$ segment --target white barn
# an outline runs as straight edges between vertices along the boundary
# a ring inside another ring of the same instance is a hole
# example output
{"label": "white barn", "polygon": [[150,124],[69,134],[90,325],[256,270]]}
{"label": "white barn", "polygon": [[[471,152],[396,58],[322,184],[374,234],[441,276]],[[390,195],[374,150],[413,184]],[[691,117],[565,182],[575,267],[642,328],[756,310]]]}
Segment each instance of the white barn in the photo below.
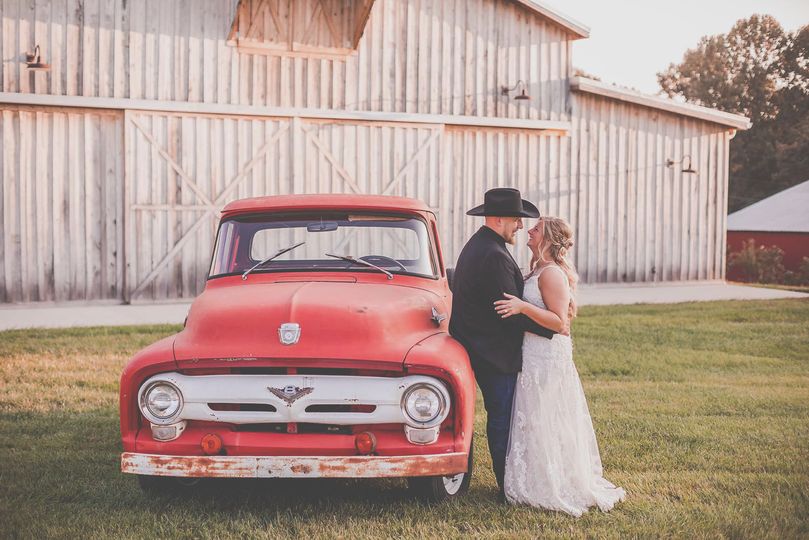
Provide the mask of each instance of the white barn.
{"label": "white barn", "polygon": [[[405,195],[422,199],[437,211],[446,259],[451,262],[481,221],[464,216],[490,186],[516,186],[544,212],[571,220],[577,232],[575,259],[584,282],[653,282],[724,279],[729,139],[750,124],[744,117],[646,96],[573,75],[572,41],[588,37],[588,28],[533,0],[0,0],[0,134],[0,302],[89,300],[144,301],[194,297],[204,285],[218,210],[231,199],[267,194],[345,192]],[[531,99],[513,99],[524,91]],[[526,258],[523,247],[514,256]]]}

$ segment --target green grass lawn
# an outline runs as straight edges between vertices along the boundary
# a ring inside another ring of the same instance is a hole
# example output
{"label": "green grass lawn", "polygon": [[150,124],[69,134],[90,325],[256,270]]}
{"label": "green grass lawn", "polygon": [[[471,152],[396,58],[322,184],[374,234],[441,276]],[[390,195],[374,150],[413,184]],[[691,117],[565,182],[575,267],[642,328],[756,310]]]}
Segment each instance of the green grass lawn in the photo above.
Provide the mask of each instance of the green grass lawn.
{"label": "green grass lawn", "polygon": [[498,504],[485,441],[484,414],[479,401],[476,430],[477,469],[467,498],[430,508],[409,500],[403,481],[281,480],[221,481],[186,499],[150,498],[141,493],[134,478],[120,473],[117,393],[119,372],[131,353],[178,328],[169,326],[0,332],[0,537],[122,537],[126,538],[315,537],[636,537],[640,536],[782,538],[809,537],[809,300],[783,300],[766,302],[725,302],[669,305],[583,308],[573,328],[576,359],[598,436],[607,478],[626,489],[629,497],[608,515],[595,510],[578,519],[560,514]]}

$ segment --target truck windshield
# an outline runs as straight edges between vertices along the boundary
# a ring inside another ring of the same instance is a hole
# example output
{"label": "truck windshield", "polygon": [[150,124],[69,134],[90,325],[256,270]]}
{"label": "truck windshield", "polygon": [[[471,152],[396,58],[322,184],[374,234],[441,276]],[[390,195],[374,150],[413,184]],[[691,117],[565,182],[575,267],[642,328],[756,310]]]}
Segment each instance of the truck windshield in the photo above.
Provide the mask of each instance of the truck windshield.
{"label": "truck windshield", "polygon": [[[332,213],[314,214],[308,213],[282,216],[241,216],[223,221],[218,232],[209,278],[238,274],[242,274],[284,248],[298,244],[304,244],[252,269],[251,274],[287,271],[318,271],[379,272],[371,266],[379,267],[392,274],[403,274],[437,278],[437,273],[430,236],[426,223],[420,219],[410,216]],[[354,257],[372,265],[359,264],[333,255]]]}

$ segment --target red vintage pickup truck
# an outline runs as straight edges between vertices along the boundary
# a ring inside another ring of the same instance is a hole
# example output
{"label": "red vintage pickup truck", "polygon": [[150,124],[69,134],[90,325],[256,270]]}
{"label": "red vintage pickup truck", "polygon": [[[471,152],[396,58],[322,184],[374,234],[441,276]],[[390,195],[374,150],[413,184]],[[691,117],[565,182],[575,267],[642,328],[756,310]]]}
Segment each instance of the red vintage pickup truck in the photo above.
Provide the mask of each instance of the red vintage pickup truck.
{"label": "red vintage pickup truck", "polygon": [[465,493],[471,477],[475,382],[465,349],[447,334],[451,298],[433,212],[421,201],[396,197],[340,195],[255,197],[230,203],[223,209],[206,287],[192,305],[183,330],[140,351],[125,365],[120,384],[120,417],[123,448],[121,471],[137,475],[146,490],[173,490],[209,477],[405,477],[418,496],[439,501]]}

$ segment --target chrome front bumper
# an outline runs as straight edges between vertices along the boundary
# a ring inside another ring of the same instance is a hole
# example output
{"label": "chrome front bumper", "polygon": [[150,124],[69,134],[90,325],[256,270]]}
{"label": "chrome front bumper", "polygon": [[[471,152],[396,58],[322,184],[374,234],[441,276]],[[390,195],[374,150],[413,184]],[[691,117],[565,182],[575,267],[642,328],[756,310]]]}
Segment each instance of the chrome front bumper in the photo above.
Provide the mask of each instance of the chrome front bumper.
{"label": "chrome front bumper", "polygon": [[467,454],[460,452],[443,454],[400,456],[172,456],[124,452],[121,457],[121,470],[125,473],[159,476],[233,478],[371,478],[392,477],[447,476],[467,471]]}

